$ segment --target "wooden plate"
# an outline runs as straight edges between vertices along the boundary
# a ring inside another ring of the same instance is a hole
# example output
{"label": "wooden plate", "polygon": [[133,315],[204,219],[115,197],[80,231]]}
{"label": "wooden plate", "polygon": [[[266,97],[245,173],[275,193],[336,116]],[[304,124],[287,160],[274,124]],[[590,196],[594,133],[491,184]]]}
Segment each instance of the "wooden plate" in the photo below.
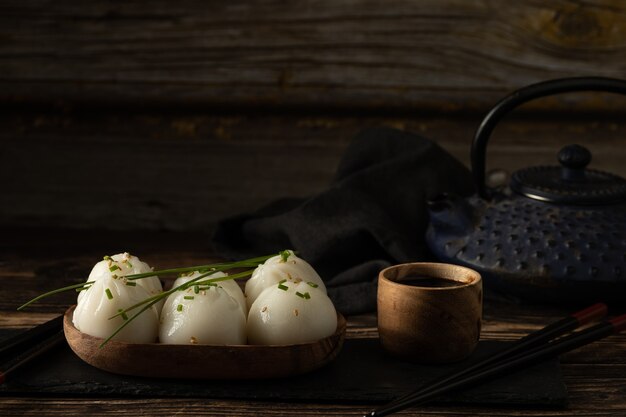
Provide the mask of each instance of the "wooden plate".
{"label": "wooden plate", "polygon": [[104,339],[82,333],[71,323],[75,305],[66,310],[64,318],[64,328],[65,336],[70,347],[82,360],[95,367],[113,373],[147,377],[209,379],[250,379],[283,377],[306,373],[321,367],[334,359],[342,348],[346,329],[346,319],[338,313],[338,326],[336,332],[328,337],[314,342],[301,344],[261,346],[255,345],[230,345],[226,346],[208,345],[176,345],[152,343],[148,344],[138,344],[115,341],[110,341],[103,348],[99,347]]}

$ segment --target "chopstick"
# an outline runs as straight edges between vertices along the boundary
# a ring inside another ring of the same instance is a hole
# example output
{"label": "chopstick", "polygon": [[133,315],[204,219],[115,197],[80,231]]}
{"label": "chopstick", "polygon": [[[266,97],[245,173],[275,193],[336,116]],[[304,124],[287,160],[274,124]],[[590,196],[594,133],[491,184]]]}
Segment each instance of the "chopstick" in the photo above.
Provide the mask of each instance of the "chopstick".
{"label": "chopstick", "polygon": [[43,339],[33,346],[20,354],[0,364],[0,385],[2,385],[9,377],[12,373],[24,365],[60,344],[65,338],[63,330],[61,330],[47,338]]}
{"label": "chopstick", "polygon": [[447,385],[434,390],[429,390],[422,394],[409,398],[405,401],[373,411],[366,416],[377,417],[384,416],[427,401],[444,393],[499,376],[527,365],[534,364],[550,357],[558,355],[622,331],[626,329],[626,315],[622,315],[584,330],[562,338],[543,346],[538,347],[528,353],[520,354],[508,360],[499,362],[493,366],[479,371],[466,377],[454,381]]}
{"label": "chopstick", "polygon": [[42,324],[36,326],[26,331],[20,333],[4,341],[0,347],[0,360],[24,350],[29,346],[52,335],[62,329],[63,321],[63,314]]}
{"label": "chopstick", "polygon": [[0,386],[4,383],[11,374],[24,365],[56,346],[64,340],[64,334],[62,326],[63,316],[60,316],[10,338],[4,342],[0,348]]}
{"label": "chopstick", "polygon": [[584,309],[569,315],[539,330],[521,338],[510,346],[478,362],[451,374],[443,377],[434,382],[427,385],[424,389],[412,392],[404,396],[393,400],[388,406],[404,401],[418,394],[446,385],[454,380],[469,374],[506,358],[550,340],[575,329],[604,317],[608,311],[608,306],[604,303],[596,303]]}
{"label": "chopstick", "polygon": [[[622,330],[626,327],[626,315],[597,325],[588,329],[557,340],[548,344],[544,343],[554,338],[605,316],[608,310],[606,304],[598,303],[549,325],[540,330],[522,338],[512,346],[462,370],[442,378],[422,389],[399,398],[381,408],[375,410],[366,415],[371,417],[378,416],[384,416],[400,410],[429,400],[436,396],[472,383],[480,382],[498,375],[519,366],[530,364],[553,355],[559,354],[599,339],[586,339],[601,334],[601,338]],[[554,352],[558,348],[567,350]],[[583,344],[574,346],[575,342]],[[580,337],[582,342],[578,341]]]}

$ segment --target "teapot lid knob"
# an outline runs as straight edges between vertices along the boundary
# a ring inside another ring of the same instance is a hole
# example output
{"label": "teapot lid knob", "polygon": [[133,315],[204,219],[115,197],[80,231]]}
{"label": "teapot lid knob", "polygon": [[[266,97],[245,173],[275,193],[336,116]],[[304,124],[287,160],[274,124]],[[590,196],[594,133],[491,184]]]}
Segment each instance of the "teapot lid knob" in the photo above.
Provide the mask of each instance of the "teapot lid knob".
{"label": "teapot lid knob", "polygon": [[592,158],[591,152],[583,146],[573,144],[564,147],[558,153],[558,160],[561,166],[539,166],[522,169],[512,174],[510,186],[512,190],[526,197],[541,201],[559,204],[596,205],[619,203],[626,202],[626,180],[616,175],[601,171],[587,168]]}
{"label": "teapot lid knob", "polygon": [[564,147],[559,151],[558,156],[558,160],[561,165],[565,168],[581,170],[585,168],[591,162],[592,156],[591,152],[586,148],[580,145],[573,144]]}

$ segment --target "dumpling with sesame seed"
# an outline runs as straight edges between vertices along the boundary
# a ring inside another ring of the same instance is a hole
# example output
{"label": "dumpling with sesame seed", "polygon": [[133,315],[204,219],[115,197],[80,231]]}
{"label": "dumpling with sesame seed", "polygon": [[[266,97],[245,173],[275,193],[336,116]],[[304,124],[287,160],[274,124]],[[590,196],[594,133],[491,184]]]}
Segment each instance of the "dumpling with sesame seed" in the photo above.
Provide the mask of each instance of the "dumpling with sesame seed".
{"label": "dumpling with sesame seed", "polygon": [[[134,256],[127,252],[123,252],[110,256],[104,256],[103,260],[95,264],[90,273],[87,281],[95,281],[105,277],[110,277],[115,279],[119,279],[127,285],[132,286],[137,285],[146,289],[150,296],[157,295],[163,291],[161,283],[158,277],[154,276],[133,280],[128,280],[124,278],[128,275],[152,272],[153,268],[146,263],[141,261],[137,256]],[[157,310],[160,311],[164,301],[160,301],[157,305]],[[80,301],[83,296],[84,291],[80,291],[77,301]]]}
{"label": "dumpling with sesame seed", "polygon": [[293,251],[287,250],[269,259],[255,269],[251,277],[246,283],[245,288],[245,292],[248,309],[253,304],[258,296],[267,288],[273,286],[284,280],[295,283],[308,282],[315,284],[320,291],[326,294],[326,288],[322,279],[309,263],[295,255]]}
{"label": "dumpling with sesame seed", "polygon": [[[142,301],[150,296],[147,290],[140,285],[130,286],[122,279],[114,278],[110,275],[101,275],[88,288],[82,291],[73,314],[73,323],[76,328],[83,333],[102,338],[108,338],[127,320],[139,310],[134,310],[124,314],[118,314],[122,311]],[[154,305],[143,312],[122,329],[113,339],[133,343],[152,343],[156,341],[158,328],[159,314],[158,308]]]}
{"label": "dumpling with sesame seed", "polygon": [[186,289],[173,292],[167,299],[162,310],[159,328],[159,342],[167,344],[197,344],[220,345],[240,345],[246,343],[246,316],[241,306],[226,290],[218,284],[192,286]]}
{"label": "dumpling with sesame seed", "polygon": [[[235,299],[241,307],[244,313],[247,314],[247,308],[245,296],[239,284],[233,279],[219,281],[217,284],[225,290],[229,295]],[[192,272],[178,277],[173,284],[172,288],[175,288],[203,274],[197,271]],[[219,271],[198,280],[198,282],[216,278],[224,278],[228,276],[226,273]]]}
{"label": "dumpling with sesame seed", "polygon": [[298,282],[282,281],[264,290],[253,303],[248,314],[247,327],[248,343],[259,345],[275,345],[294,344],[312,342],[330,336],[337,330],[337,314],[332,302],[321,288],[315,284],[308,282]]}

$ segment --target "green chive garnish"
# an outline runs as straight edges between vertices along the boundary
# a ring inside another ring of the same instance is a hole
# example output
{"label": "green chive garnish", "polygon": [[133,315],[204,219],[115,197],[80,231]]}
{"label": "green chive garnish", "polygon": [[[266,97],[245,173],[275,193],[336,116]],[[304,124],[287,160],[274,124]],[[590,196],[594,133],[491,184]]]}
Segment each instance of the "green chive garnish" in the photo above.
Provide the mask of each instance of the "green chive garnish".
{"label": "green chive garnish", "polygon": [[282,284],[278,284],[278,288],[284,291],[287,291],[288,290],[288,286],[286,286]]}
{"label": "green chive garnish", "polygon": [[319,286],[318,284],[311,282],[307,282],[307,284],[313,288],[318,288]]}
{"label": "green chive garnish", "polygon": [[[200,290],[204,291],[208,290],[213,287],[218,287],[218,285],[214,283],[205,281],[198,283],[199,289]],[[182,290],[186,290],[186,287],[185,289]]]}
{"label": "green chive garnish", "polygon": [[16,309],[19,311],[40,300],[49,296],[57,294],[63,292],[78,289],[87,289],[96,281],[89,281],[64,287],[53,290],[40,295],[30,300]]}
{"label": "green chive garnish", "polygon": [[[76,292],[80,292],[86,290],[88,290],[90,288],[91,284],[85,284],[84,286],[80,288],[76,288],[75,290]],[[19,311],[19,308],[18,309]]]}
{"label": "green chive garnish", "polygon": [[178,312],[182,312],[183,308],[183,306],[184,305],[180,304],[177,306],[177,310]]}
{"label": "green chive garnish", "polygon": [[305,295],[299,292],[296,292],[295,294],[300,297],[303,298],[305,298]]}
{"label": "green chive garnish", "polygon": [[120,269],[118,265],[111,265],[113,266],[109,267],[109,270],[112,272],[116,270]]}
{"label": "green chive garnish", "polygon": [[[124,284],[131,286],[135,286],[134,280],[148,277],[182,273],[186,272],[190,274],[196,271],[201,274],[191,279],[186,283],[166,291],[156,294],[120,311],[109,319],[121,316],[125,321],[101,343],[100,348],[105,345],[141,314],[169,296],[179,290],[185,290],[193,287],[196,294],[203,288],[209,288],[213,286],[217,286],[217,282],[235,279],[248,278],[255,268],[272,257],[277,256],[274,254],[233,262],[225,262],[206,265],[152,271],[144,273],[131,274],[124,276]],[[22,310],[31,304],[49,296],[66,291],[88,289],[95,281],[89,281],[56,289],[40,295],[20,306],[17,310]],[[224,277],[214,278],[209,277],[212,273],[231,270],[237,268],[243,268],[248,270]],[[286,261],[292,252],[283,250],[284,254],[278,253]],[[110,289],[104,289],[108,299],[112,299],[113,295]],[[103,260],[111,262],[115,261],[109,256],[104,256]],[[279,283],[279,288],[286,291],[288,287]],[[131,315],[126,314],[135,309],[139,310]],[[178,305],[177,310],[182,311],[182,305]],[[117,264],[113,271],[121,268]],[[112,278],[120,278],[114,274]],[[127,260],[123,260],[128,264]]]}
{"label": "green chive garnish", "polygon": [[283,251],[282,251],[279,253],[281,257],[281,262],[287,262],[288,259],[291,254],[291,252],[287,250]]}
{"label": "green chive garnish", "polygon": [[[260,264],[264,262],[275,255],[269,255],[261,257],[253,258],[241,261],[214,264],[210,265],[194,266],[190,267],[167,269],[135,274],[130,274],[125,277],[132,280],[159,275],[174,274],[184,272],[193,272],[197,271],[203,274],[229,270],[229,269],[240,268],[255,268]],[[195,277],[194,280],[195,280],[201,277]],[[226,280],[231,278],[225,277]]]}
{"label": "green chive garnish", "polygon": [[309,293],[307,292],[304,293],[304,297],[305,299],[309,299],[311,298]]}
{"label": "green chive garnish", "polygon": [[136,286],[137,284],[136,282],[128,281],[125,284],[125,285],[130,286]]}
{"label": "green chive garnish", "polygon": [[196,297],[192,296],[184,296],[184,299],[187,300],[192,300]]}
{"label": "green chive garnish", "polygon": [[128,320],[128,316],[126,314],[122,309],[118,309],[118,313],[120,313],[122,318],[124,321]]}
{"label": "green chive garnish", "polygon": [[288,279],[284,279],[280,281],[279,280],[279,284],[285,283],[287,280]]}

